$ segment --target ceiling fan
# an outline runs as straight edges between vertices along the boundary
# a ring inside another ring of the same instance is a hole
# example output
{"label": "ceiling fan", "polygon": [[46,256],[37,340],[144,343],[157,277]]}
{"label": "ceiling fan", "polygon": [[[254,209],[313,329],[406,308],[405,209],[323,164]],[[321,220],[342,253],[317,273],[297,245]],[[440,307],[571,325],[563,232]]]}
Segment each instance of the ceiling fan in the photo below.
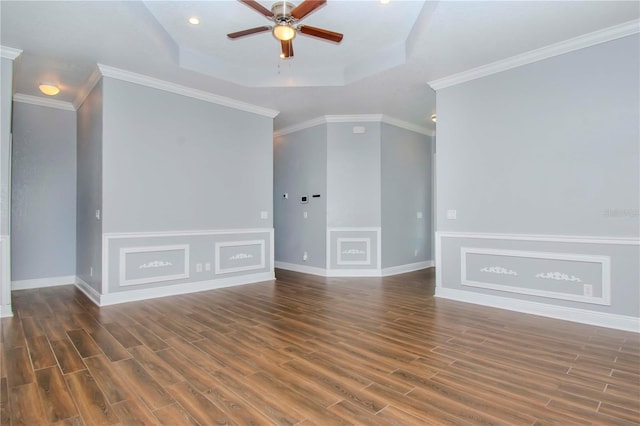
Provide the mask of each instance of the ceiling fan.
{"label": "ceiling fan", "polygon": [[255,0],[238,0],[274,22],[274,26],[262,26],[227,34],[230,39],[234,39],[267,31],[271,31],[275,38],[281,41],[281,58],[289,58],[294,57],[292,41],[297,32],[306,35],[338,43],[343,39],[343,34],[320,28],[313,27],[305,25],[295,25],[301,20],[325,4],[327,0],[305,0],[297,6],[288,1],[278,1],[273,4],[270,11]]}

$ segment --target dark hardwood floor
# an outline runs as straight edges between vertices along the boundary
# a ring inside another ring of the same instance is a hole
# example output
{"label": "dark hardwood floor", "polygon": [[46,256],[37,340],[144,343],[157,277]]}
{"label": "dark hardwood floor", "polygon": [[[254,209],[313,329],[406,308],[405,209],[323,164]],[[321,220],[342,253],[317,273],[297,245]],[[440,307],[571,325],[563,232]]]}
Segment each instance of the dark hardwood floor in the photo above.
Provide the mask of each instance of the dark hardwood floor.
{"label": "dark hardwood floor", "polygon": [[640,422],[640,335],[433,298],[433,269],[387,278],[322,278],[278,270],[276,281],[99,308],[71,285],[13,292],[14,319],[2,319],[0,403],[1,425],[30,425],[169,424],[173,425],[274,424],[327,425],[337,424],[390,425],[454,424],[563,425],[585,424],[636,425]]}

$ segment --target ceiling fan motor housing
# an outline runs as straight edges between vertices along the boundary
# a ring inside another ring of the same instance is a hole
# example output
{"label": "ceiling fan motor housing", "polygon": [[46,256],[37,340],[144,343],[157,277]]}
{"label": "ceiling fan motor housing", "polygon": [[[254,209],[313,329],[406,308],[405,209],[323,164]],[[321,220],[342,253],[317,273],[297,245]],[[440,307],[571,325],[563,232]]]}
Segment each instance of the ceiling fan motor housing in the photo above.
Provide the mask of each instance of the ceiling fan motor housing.
{"label": "ceiling fan motor housing", "polygon": [[295,8],[295,4],[291,2],[285,1],[279,1],[272,5],[271,11],[274,15],[273,20],[278,24],[292,24],[295,19],[291,15],[291,11]]}

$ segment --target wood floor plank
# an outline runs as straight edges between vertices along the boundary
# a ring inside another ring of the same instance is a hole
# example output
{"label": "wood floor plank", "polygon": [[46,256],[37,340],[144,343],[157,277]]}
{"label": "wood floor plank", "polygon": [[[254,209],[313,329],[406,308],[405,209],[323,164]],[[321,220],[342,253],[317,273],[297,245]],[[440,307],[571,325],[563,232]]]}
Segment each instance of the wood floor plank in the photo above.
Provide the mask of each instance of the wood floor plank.
{"label": "wood floor plank", "polygon": [[176,403],[161,408],[153,412],[159,424],[169,426],[174,426],[178,425],[185,426],[201,426],[186,410]]}
{"label": "wood floor plank", "polygon": [[8,385],[11,388],[34,382],[34,374],[27,348],[23,346],[24,347],[18,347],[6,350],[6,366]]}
{"label": "wood floor plank", "polygon": [[116,367],[129,385],[131,391],[135,394],[153,410],[174,403],[173,399],[151,376],[135,359],[127,359],[116,363]]}
{"label": "wood floor plank", "polygon": [[83,359],[92,376],[109,402],[113,404],[124,401],[128,399],[133,399],[135,395],[130,391],[128,383],[125,379],[119,372],[115,365],[104,355],[97,355],[97,356]]}
{"label": "wood floor plank", "polygon": [[129,400],[123,401],[112,405],[112,409],[120,420],[121,424],[126,425],[150,425],[159,424],[158,420],[141,401],[135,398]]}
{"label": "wood floor plank", "polygon": [[238,424],[329,425],[333,424],[430,425],[637,425],[640,421],[640,339],[637,334],[545,318],[432,297],[434,289],[434,269],[387,277],[329,278],[276,270],[277,280],[99,308],[73,285],[11,292],[16,316],[0,319],[0,426],[24,423],[87,426],[97,424],[166,424],[181,425]]}
{"label": "wood floor plank", "polygon": [[2,377],[0,380],[0,426],[9,426],[11,421],[11,416],[9,402],[9,391],[6,377]]}
{"label": "wood floor plank", "polygon": [[63,340],[55,341],[51,341],[51,346],[58,363],[63,373],[67,374],[86,369],[86,367],[72,342],[66,336]]}
{"label": "wood floor plank", "polygon": [[103,324],[104,328],[108,330],[111,335],[125,348],[130,348],[136,346],[142,345],[142,343],[135,337],[124,327],[117,323],[112,322]]}
{"label": "wood floor plank", "polygon": [[30,338],[27,338],[27,345],[34,369],[36,370],[53,366],[58,366],[53,352],[50,346],[49,341],[46,336],[42,335]]}
{"label": "wood floor plank", "polygon": [[11,409],[10,415],[11,425],[23,425],[28,426],[49,424],[48,419],[43,410],[36,383],[27,384],[11,388],[9,395],[9,402]]}
{"label": "wood floor plank", "polygon": [[197,389],[185,382],[182,382],[166,388],[169,392],[181,406],[185,408],[196,421],[202,425],[211,425],[215,424],[222,425],[230,424],[229,418],[222,410],[209,400],[202,395]]}
{"label": "wood floor plank", "polygon": [[75,403],[84,421],[88,425],[109,425],[119,423],[119,419],[115,414],[101,391],[88,371],[84,370],[79,372],[73,373],[66,376],[66,381],[70,391],[73,396]]}
{"label": "wood floor plank", "polygon": [[100,348],[90,336],[84,329],[78,329],[74,330],[67,331],[67,335],[82,358],[84,358],[99,355],[103,353]]}
{"label": "wood floor plank", "polygon": [[44,410],[48,418],[49,422],[53,423],[79,415],[61,372],[57,365],[56,366],[39,370],[35,372],[40,398],[44,405]]}

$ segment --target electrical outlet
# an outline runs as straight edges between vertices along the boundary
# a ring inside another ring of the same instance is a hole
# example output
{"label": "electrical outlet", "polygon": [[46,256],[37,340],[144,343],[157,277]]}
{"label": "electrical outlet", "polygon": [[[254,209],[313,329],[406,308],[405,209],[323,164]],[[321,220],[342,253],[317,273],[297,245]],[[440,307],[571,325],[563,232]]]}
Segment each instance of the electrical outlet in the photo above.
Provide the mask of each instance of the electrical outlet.
{"label": "electrical outlet", "polygon": [[414,257],[417,257],[418,255],[418,249],[415,249],[414,252]]}
{"label": "electrical outlet", "polygon": [[307,261],[308,259],[308,253],[305,251],[303,254],[303,261]]}
{"label": "electrical outlet", "polygon": [[422,219],[423,217],[423,212],[419,211],[416,214],[417,219]]}
{"label": "electrical outlet", "polygon": [[95,218],[98,220],[100,220],[101,214],[101,212],[98,208],[95,212]]}
{"label": "electrical outlet", "polygon": [[260,219],[268,219],[268,211],[261,211],[260,217],[262,218]]}
{"label": "electrical outlet", "polygon": [[455,210],[447,210],[447,219],[452,220],[456,220],[457,218],[457,211]]}
{"label": "electrical outlet", "polygon": [[308,218],[308,213],[309,212],[305,211],[303,213],[303,218],[306,219]]}
{"label": "electrical outlet", "polygon": [[92,278],[93,274],[93,267],[90,267],[90,275]]}
{"label": "electrical outlet", "polygon": [[200,263],[196,264],[196,272],[202,272],[202,265],[203,264]]}
{"label": "electrical outlet", "polygon": [[583,286],[583,290],[584,296],[588,297],[592,297],[593,295],[593,286],[589,284],[584,284]]}
{"label": "electrical outlet", "polygon": [[211,264],[212,263],[208,262],[206,263],[205,264],[205,271],[210,271],[211,269]]}

